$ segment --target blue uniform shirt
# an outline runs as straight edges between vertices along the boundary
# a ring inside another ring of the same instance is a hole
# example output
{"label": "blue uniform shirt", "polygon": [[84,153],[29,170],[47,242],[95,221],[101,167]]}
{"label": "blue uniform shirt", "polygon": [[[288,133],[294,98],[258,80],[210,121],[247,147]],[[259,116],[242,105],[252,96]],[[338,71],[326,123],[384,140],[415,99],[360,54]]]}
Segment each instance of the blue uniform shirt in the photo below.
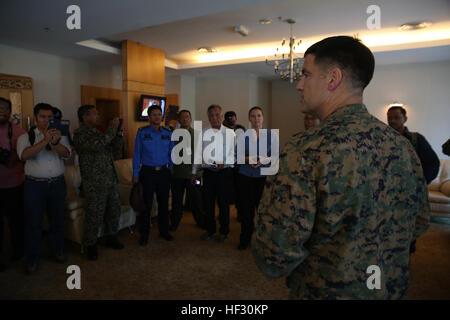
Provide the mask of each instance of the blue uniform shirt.
{"label": "blue uniform shirt", "polygon": [[158,132],[150,125],[139,129],[136,136],[133,160],[133,177],[138,177],[139,173],[140,165],[153,166],[161,166],[168,165],[169,170],[173,171],[173,163],[171,157],[171,153],[175,143],[171,139],[172,133],[167,129],[161,126]]}

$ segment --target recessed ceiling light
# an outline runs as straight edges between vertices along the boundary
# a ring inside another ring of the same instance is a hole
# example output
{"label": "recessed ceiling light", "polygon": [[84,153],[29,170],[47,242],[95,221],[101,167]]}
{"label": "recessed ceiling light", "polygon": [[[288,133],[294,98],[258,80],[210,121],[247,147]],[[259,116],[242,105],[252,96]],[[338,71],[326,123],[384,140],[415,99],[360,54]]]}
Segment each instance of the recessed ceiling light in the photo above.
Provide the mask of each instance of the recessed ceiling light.
{"label": "recessed ceiling light", "polygon": [[217,52],[217,49],[212,47],[199,47],[197,50],[198,52],[203,53],[213,53]]}
{"label": "recessed ceiling light", "polygon": [[399,29],[402,31],[409,31],[423,29],[428,27],[431,26],[432,23],[428,22],[413,22],[411,23],[407,23],[400,26]]}
{"label": "recessed ceiling light", "polygon": [[272,20],[267,18],[262,18],[264,19],[260,19],[259,22],[259,23],[264,25],[271,24]]}

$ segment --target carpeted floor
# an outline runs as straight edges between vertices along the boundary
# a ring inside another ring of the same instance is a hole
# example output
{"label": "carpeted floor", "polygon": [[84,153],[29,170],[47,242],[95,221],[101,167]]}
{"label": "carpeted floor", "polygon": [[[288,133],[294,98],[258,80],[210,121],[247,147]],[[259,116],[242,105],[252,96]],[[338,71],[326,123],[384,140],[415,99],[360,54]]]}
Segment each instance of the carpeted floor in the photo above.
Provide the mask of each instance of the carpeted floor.
{"label": "carpeted floor", "polygon": [[[243,252],[236,250],[238,243],[240,226],[232,209],[229,240],[219,245],[215,240],[205,241],[199,240],[203,230],[196,227],[191,214],[186,212],[179,230],[174,233],[175,241],[169,242],[158,238],[157,227],[153,228],[149,245],[145,247],[138,246],[139,233],[130,234],[128,230],[122,230],[120,236],[126,248],[119,252],[99,246],[100,259],[95,262],[87,261],[85,257],[80,255],[79,247],[70,243],[65,244],[69,258],[68,263],[61,265],[47,259],[43,258],[38,275],[25,276],[22,262],[11,264],[7,270],[0,274],[0,299],[187,299],[199,300],[208,299],[253,299],[257,300],[272,299],[287,299],[288,292],[283,279],[272,280],[264,277],[253,262],[249,248]],[[410,299],[450,299],[450,225],[432,224],[429,230],[417,243],[417,253],[412,257],[411,266]],[[81,270],[81,290],[68,290],[66,286],[67,276],[66,271],[67,265],[78,265]],[[46,245],[43,246],[44,256],[47,254]]]}

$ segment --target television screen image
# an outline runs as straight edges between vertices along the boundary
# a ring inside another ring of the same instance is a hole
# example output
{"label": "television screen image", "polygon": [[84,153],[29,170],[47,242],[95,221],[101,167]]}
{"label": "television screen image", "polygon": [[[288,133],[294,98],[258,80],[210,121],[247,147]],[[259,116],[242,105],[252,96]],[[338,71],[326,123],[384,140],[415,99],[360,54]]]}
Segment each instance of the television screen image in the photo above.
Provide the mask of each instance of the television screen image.
{"label": "television screen image", "polygon": [[166,106],[166,98],[162,97],[152,96],[142,95],[140,101],[138,119],[144,121],[148,120],[148,108],[154,105],[155,105],[161,108],[162,115],[162,119],[164,119],[164,115]]}

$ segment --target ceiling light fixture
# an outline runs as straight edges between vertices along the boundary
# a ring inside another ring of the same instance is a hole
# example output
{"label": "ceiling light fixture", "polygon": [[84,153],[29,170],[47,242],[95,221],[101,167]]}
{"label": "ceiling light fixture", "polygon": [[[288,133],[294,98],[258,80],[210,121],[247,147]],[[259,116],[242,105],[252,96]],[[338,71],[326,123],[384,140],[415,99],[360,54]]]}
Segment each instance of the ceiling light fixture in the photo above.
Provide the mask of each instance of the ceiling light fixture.
{"label": "ceiling light fixture", "polygon": [[259,23],[264,25],[271,24],[272,20],[268,18],[263,18],[259,20]]}
{"label": "ceiling light fixture", "polygon": [[[299,79],[301,74],[301,70],[303,63],[303,58],[295,58],[295,47],[301,45],[301,39],[296,43],[292,33],[292,26],[297,22],[293,19],[287,19],[283,21],[290,24],[289,52],[289,54],[282,53],[280,58],[280,52],[283,50],[279,48],[276,49],[277,53],[275,53],[275,61],[269,61],[266,57],[266,64],[273,66],[275,73],[279,74],[282,80],[289,80],[291,84],[295,80]],[[281,47],[285,46],[286,40],[282,39]]]}
{"label": "ceiling light fixture", "polygon": [[234,29],[235,32],[238,33],[243,36],[247,36],[249,33],[249,32],[248,28],[243,25],[237,25],[239,26],[235,26]]}
{"label": "ceiling light fixture", "polygon": [[197,50],[198,52],[203,53],[213,53],[217,52],[217,49],[212,47],[199,47]]}
{"label": "ceiling light fixture", "polygon": [[411,23],[402,24],[399,28],[401,31],[410,31],[422,29],[429,27],[433,23],[427,22],[413,22]]}

